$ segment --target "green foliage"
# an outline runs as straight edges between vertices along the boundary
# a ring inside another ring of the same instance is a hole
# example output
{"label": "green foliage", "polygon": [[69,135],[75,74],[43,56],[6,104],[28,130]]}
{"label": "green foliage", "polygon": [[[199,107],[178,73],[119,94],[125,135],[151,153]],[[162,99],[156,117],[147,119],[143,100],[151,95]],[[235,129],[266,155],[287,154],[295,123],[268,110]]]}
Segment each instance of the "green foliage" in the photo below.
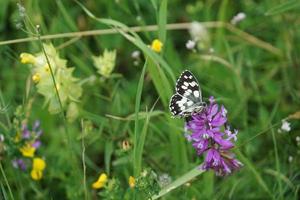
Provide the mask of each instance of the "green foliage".
{"label": "green foliage", "polygon": [[[0,81],[0,199],[148,199],[272,199],[299,199],[300,136],[299,131],[300,82],[299,57],[300,31],[299,26],[299,1],[290,0],[286,1],[191,1],[145,0],[85,1],[81,4],[76,1],[48,0],[38,1],[28,0],[18,6],[16,1],[0,0],[0,52],[1,56]],[[235,152],[244,165],[242,169],[227,177],[217,177],[211,172],[204,172],[198,169],[203,160],[194,150],[184,137],[184,120],[171,118],[168,106],[178,75],[185,69],[191,70],[199,80],[205,102],[211,95],[227,107],[230,124],[239,130],[237,145]],[[40,120],[43,134],[40,138],[43,143],[37,154],[48,163],[41,180],[35,182],[30,175],[31,167],[24,171],[14,168],[11,163],[16,156],[22,157],[19,149],[24,143],[16,143],[14,139],[22,130],[22,123],[32,124],[36,120]],[[100,173],[107,173],[108,180],[104,187],[96,190],[91,187]],[[154,52],[149,46],[155,38],[163,42],[162,52]],[[245,13],[245,19],[233,25],[229,21],[239,12]],[[283,118],[291,124],[291,132],[279,132]],[[167,174],[173,181],[169,184],[160,186],[160,174]],[[36,24],[41,26],[40,36],[43,41],[36,41]],[[196,41],[194,48],[187,49],[185,45],[188,40]],[[130,187],[127,180],[132,175],[135,179],[135,187]],[[132,52],[139,50],[139,58],[132,58]],[[28,40],[15,40],[28,37]],[[141,28],[131,29],[133,25]]]}

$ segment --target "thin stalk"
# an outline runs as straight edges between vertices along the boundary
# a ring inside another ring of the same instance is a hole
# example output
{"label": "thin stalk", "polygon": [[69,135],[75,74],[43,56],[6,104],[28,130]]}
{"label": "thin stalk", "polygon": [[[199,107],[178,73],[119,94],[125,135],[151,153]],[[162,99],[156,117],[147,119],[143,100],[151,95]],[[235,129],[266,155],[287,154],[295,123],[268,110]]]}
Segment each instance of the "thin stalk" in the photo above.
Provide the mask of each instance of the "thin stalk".
{"label": "thin stalk", "polygon": [[[276,171],[280,174],[280,165],[279,161],[278,150],[275,134],[273,128],[271,128],[272,138],[274,146],[275,156]],[[279,199],[283,199],[283,195],[282,186],[281,180],[279,176],[276,176],[278,182],[279,192],[279,197],[280,195]]]}
{"label": "thin stalk", "polygon": [[6,184],[9,191],[10,196],[12,200],[14,200],[14,196],[13,195],[9,184],[5,173],[2,166],[2,164],[0,161],[0,169],[4,179],[5,183]]}
{"label": "thin stalk", "polygon": [[[266,42],[252,35],[237,28],[229,23],[225,22],[215,21],[209,22],[201,22],[202,25],[207,28],[224,28],[238,36],[249,43],[259,47],[276,55],[280,56],[284,55],[281,50]],[[120,32],[114,28],[104,29],[94,30],[82,31],[62,33],[48,35],[40,36],[40,40],[56,39],[60,38],[81,37],[98,35],[117,34]],[[146,26],[134,26],[129,28],[129,31],[136,32],[149,32],[158,30],[158,25],[150,25]],[[175,23],[166,25],[166,30],[186,30],[190,28],[190,23]],[[38,40],[38,38],[34,37],[23,38],[3,41],[0,42],[0,45],[4,45],[18,43],[28,42]],[[127,32],[126,29],[122,31]]]}
{"label": "thin stalk", "polygon": [[[258,133],[243,143],[233,148],[234,149],[240,148],[241,147],[248,143],[257,137],[265,133],[271,129],[277,126],[281,123],[281,122],[282,121],[278,122],[272,125],[266,129]],[[283,118],[285,119],[281,119],[284,120],[289,119],[287,118]]]}
{"label": "thin stalk", "polygon": [[[1,89],[0,90],[0,103],[1,109],[2,107],[5,108],[5,103],[4,100]],[[6,112],[4,108],[4,112],[2,113],[5,113],[5,117],[7,121],[8,126],[10,127],[11,125],[10,119],[7,110]]]}
{"label": "thin stalk", "polygon": [[58,90],[57,85],[52,67],[51,66],[50,61],[48,57],[47,53],[43,45],[42,41],[40,37],[40,28],[41,27],[37,26],[37,35],[39,43],[44,55],[45,55],[46,61],[49,67],[51,76],[55,90],[56,95],[59,102],[60,107],[61,111],[61,115],[62,115],[65,132],[67,136],[67,141],[69,149],[71,156],[72,157],[74,162],[72,166],[77,170],[78,170],[78,168],[74,166],[77,164],[74,152],[75,152],[74,150],[73,143],[70,136],[68,128],[67,123],[66,117],[64,113],[63,106]]}
{"label": "thin stalk", "polygon": [[86,172],[85,157],[85,146],[84,139],[86,134],[83,122],[83,120],[81,120],[82,132],[82,136],[81,140],[82,146],[82,158],[83,174],[83,178],[84,192],[85,200],[89,199],[88,198],[87,192],[86,177]]}

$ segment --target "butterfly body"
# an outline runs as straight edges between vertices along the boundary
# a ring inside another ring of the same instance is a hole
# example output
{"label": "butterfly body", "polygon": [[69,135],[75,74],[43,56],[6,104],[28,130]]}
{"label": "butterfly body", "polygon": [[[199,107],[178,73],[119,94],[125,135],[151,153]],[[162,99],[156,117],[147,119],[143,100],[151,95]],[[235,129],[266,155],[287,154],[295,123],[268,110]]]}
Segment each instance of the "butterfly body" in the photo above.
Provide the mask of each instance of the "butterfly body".
{"label": "butterfly body", "polygon": [[200,87],[198,82],[194,75],[189,71],[185,70],[180,76],[177,81],[175,89],[176,89],[176,94],[174,94],[171,98],[169,108],[174,117],[189,117],[194,115],[203,111],[203,110],[206,106],[206,103],[202,101],[202,96]]}

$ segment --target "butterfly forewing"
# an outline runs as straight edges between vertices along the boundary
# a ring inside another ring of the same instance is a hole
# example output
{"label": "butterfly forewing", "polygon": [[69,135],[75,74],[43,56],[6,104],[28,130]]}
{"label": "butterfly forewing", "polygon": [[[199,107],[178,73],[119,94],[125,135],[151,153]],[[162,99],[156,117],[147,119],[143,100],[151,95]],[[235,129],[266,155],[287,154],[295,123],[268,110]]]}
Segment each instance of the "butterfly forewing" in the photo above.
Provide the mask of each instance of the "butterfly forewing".
{"label": "butterfly forewing", "polygon": [[191,100],[194,102],[202,101],[201,91],[197,80],[194,76],[190,71],[185,70],[181,75],[177,81],[176,86],[176,91],[178,94]]}
{"label": "butterfly forewing", "polygon": [[204,102],[202,102],[202,100],[201,91],[197,80],[194,76],[190,71],[185,70],[181,75],[177,81],[176,86],[176,94],[174,94],[171,98],[169,107],[171,112],[174,116],[184,117],[188,117],[193,115],[193,114],[201,112],[204,107]]}

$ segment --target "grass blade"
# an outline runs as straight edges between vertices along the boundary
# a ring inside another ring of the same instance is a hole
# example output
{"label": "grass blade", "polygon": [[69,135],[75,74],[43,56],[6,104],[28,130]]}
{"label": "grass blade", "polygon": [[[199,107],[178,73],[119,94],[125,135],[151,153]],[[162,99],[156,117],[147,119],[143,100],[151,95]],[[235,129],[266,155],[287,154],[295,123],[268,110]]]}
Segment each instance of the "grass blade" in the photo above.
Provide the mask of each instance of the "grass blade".
{"label": "grass blade", "polygon": [[167,31],[166,33],[167,16],[167,0],[162,0],[160,6],[158,20],[158,24],[159,38],[161,42],[165,44],[166,39],[166,35]]}
{"label": "grass blade", "polygon": [[146,58],[146,60],[143,69],[141,73],[140,79],[138,83],[138,85],[135,103],[135,120],[134,139],[134,148],[133,152],[134,154],[133,161],[134,175],[136,178],[139,174],[141,169],[141,164],[138,158],[138,154],[139,156],[140,152],[138,152],[139,135],[139,114],[141,98],[144,80],[145,72],[146,72],[147,62],[148,62]]}
{"label": "grass blade", "polygon": [[180,177],[170,184],[161,190],[158,195],[155,195],[150,199],[154,200],[159,198],[165,195],[171,191],[177,188],[191,180],[204,172],[203,170],[199,169],[199,166],[196,167]]}
{"label": "grass blade", "polygon": [[267,14],[267,16],[280,14],[288,11],[292,9],[294,9],[300,6],[300,1],[298,0],[290,0],[288,1],[287,1],[276,6],[272,8],[265,13],[266,16]]}
{"label": "grass blade", "polygon": [[251,162],[251,161],[246,158],[238,149],[236,152],[239,157],[240,157],[242,162],[248,167],[253,174],[256,179],[258,183],[268,195],[274,199],[274,198],[266,183],[263,179],[259,172],[257,171],[255,167]]}

